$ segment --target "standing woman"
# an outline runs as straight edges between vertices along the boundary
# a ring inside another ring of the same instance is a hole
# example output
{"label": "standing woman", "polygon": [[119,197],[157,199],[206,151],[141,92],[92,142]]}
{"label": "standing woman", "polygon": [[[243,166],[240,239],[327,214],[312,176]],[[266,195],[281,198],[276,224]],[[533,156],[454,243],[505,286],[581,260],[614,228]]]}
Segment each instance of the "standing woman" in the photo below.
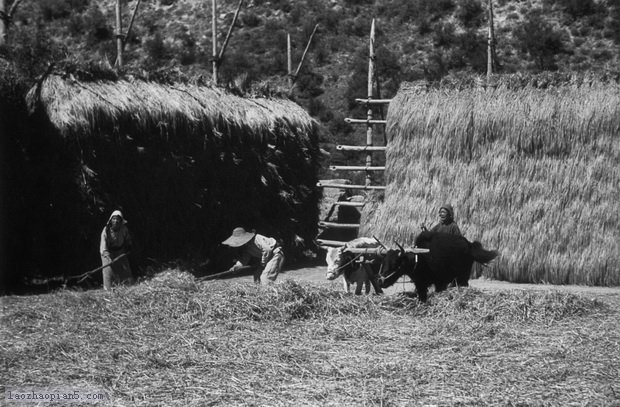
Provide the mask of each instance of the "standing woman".
{"label": "standing woman", "polygon": [[[132,282],[133,280],[131,269],[127,256],[132,244],[132,239],[126,224],[127,222],[119,210],[115,210],[111,215],[101,234],[100,251],[103,267],[103,282],[104,290],[111,290],[113,281],[115,283]],[[124,256],[113,263],[112,261],[122,255]]]}

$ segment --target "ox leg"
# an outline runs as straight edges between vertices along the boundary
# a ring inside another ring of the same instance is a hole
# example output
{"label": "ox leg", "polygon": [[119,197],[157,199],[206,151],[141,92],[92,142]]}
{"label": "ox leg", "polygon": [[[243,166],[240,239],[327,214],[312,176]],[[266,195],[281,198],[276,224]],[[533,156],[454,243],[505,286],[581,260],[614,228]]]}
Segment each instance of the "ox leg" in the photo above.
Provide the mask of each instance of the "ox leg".
{"label": "ox leg", "polygon": [[350,293],[350,284],[347,280],[344,275],[342,276],[343,282],[343,286],[344,290],[346,293]]}
{"label": "ox leg", "polygon": [[469,286],[468,281],[469,279],[466,275],[465,277],[458,278],[457,277],[456,282],[459,287],[467,287]]}
{"label": "ox leg", "polygon": [[435,292],[441,292],[445,290],[448,286],[449,285],[445,283],[441,283],[439,284],[435,284]]}
{"label": "ox leg", "polygon": [[373,288],[376,294],[382,294],[383,292],[381,288],[378,284],[376,280],[371,278],[370,280],[369,280],[372,285]]}
{"label": "ox leg", "polygon": [[[368,278],[367,284],[368,286],[372,285],[372,287],[374,290],[376,294],[381,294],[383,293],[382,289],[378,286],[377,276],[372,269],[372,265],[365,264],[364,267],[366,271]],[[370,287],[368,287],[367,295],[369,293],[370,289]]]}
{"label": "ox leg", "polygon": [[418,295],[418,299],[422,302],[426,302],[428,297],[428,288],[426,285],[416,284],[416,290]]}
{"label": "ox leg", "polygon": [[363,283],[362,279],[355,282],[357,283],[356,284],[355,295],[361,295]]}
{"label": "ox leg", "polygon": [[370,292],[371,286],[370,281],[369,279],[364,282],[365,289],[365,293],[367,296]]}

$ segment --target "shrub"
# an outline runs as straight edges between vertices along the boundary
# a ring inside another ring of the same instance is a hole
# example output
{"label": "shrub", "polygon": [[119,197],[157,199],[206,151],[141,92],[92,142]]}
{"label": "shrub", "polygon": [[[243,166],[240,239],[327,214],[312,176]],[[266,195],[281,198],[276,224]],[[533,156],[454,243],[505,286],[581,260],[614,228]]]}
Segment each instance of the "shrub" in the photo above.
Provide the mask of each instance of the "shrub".
{"label": "shrub", "polygon": [[100,42],[110,40],[113,36],[113,29],[108,24],[108,22],[105,16],[96,4],[92,4],[89,8],[84,17],[84,24],[87,31],[87,35],[86,39],[87,45],[94,45]]}
{"label": "shrub", "polygon": [[596,12],[596,6],[593,0],[556,0],[560,5],[567,14],[574,19],[576,19],[592,14]]}
{"label": "shrub", "polygon": [[543,70],[553,70],[557,69],[555,58],[556,55],[565,51],[561,33],[553,28],[542,16],[539,10],[534,10],[527,15],[525,20],[521,25],[517,27],[514,34],[522,51],[529,54],[534,61],[538,69]]}
{"label": "shrub", "polygon": [[478,27],[481,25],[484,18],[484,10],[479,0],[461,0],[458,5],[455,15],[461,22],[466,28]]}
{"label": "shrub", "polygon": [[616,1],[609,7],[609,18],[607,23],[607,27],[610,32],[610,36],[616,44],[620,44],[620,2]]}
{"label": "shrub", "polygon": [[154,61],[158,61],[170,58],[169,57],[167,48],[164,43],[162,35],[158,32],[156,32],[155,35],[149,38],[145,41],[144,48],[147,54],[148,58]]}
{"label": "shrub", "polygon": [[439,23],[434,26],[433,40],[434,46],[439,47],[448,47],[455,43],[456,39],[455,30],[456,32],[455,26],[451,23]]}
{"label": "shrub", "polygon": [[256,27],[261,23],[261,19],[253,12],[246,12],[248,13],[243,13],[241,16],[241,21],[244,26],[249,27],[251,28]]}
{"label": "shrub", "polygon": [[89,5],[89,0],[39,0],[39,5],[42,16],[44,20],[49,21],[61,18],[65,18],[73,14],[82,12]]}

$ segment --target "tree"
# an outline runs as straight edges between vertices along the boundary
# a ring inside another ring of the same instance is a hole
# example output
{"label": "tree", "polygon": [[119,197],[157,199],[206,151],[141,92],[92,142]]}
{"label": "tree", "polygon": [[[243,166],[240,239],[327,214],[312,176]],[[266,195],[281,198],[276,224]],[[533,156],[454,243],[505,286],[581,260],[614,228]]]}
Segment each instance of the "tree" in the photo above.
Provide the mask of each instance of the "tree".
{"label": "tree", "polygon": [[9,9],[7,9],[8,5],[7,0],[0,0],[0,47],[6,44],[8,40],[8,29],[17,7],[22,0],[14,0]]}
{"label": "tree", "polygon": [[534,61],[538,70],[557,70],[555,56],[566,51],[562,39],[562,34],[551,26],[543,17],[539,9],[531,11],[527,16],[525,20],[515,31],[515,37],[521,50],[529,55]]}

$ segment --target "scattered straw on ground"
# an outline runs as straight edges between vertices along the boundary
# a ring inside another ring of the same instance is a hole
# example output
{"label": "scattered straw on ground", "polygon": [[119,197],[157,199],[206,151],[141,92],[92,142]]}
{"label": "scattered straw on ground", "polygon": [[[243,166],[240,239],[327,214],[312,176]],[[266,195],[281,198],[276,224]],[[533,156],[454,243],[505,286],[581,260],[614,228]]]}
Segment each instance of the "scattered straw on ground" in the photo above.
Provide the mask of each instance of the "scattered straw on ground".
{"label": "scattered straw on ground", "polygon": [[62,292],[40,296],[3,298],[0,353],[3,366],[0,380],[5,386],[27,384],[102,388],[110,394],[115,406],[296,405],[365,405],[369,406],[480,405],[620,405],[620,309],[617,303],[566,293],[539,291],[509,291],[485,292],[473,289],[456,289],[433,295],[425,306],[406,294],[387,296],[354,296],[313,285],[288,280],[270,287],[220,281],[198,282],[188,273],[168,271],[140,284],[114,291]]}

